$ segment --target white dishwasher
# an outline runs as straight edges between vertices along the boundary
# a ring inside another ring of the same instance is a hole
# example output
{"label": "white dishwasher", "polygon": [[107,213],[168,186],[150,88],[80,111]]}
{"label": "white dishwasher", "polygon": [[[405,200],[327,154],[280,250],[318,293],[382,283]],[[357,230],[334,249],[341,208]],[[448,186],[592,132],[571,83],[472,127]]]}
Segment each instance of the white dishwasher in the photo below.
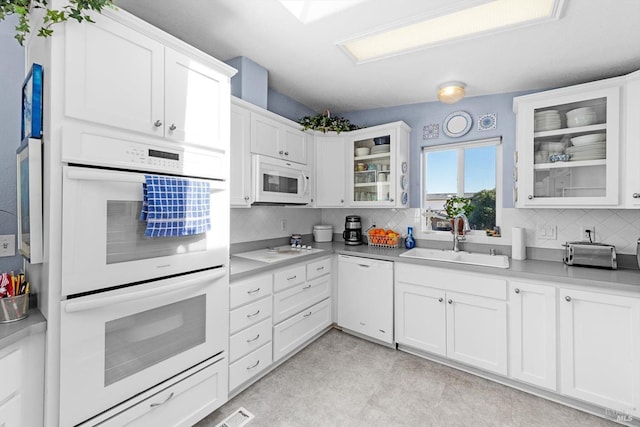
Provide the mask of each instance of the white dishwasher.
{"label": "white dishwasher", "polygon": [[389,344],[393,344],[393,262],[359,257],[339,255],[338,292],[338,323],[343,329],[361,334]]}

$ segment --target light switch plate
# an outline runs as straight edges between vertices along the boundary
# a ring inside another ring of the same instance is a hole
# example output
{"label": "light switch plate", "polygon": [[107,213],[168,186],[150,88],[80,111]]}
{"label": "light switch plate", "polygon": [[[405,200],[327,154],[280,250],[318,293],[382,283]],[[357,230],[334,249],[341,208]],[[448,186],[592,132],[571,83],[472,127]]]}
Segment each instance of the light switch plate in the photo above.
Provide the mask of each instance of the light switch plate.
{"label": "light switch plate", "polygon": [[536,238],[543,240],[557,240],[557,226],[553,224],[536,224]]}
{"label": "light switch plate", "polygon": [[0,235],[0,257],[15,256],[15,235]]}

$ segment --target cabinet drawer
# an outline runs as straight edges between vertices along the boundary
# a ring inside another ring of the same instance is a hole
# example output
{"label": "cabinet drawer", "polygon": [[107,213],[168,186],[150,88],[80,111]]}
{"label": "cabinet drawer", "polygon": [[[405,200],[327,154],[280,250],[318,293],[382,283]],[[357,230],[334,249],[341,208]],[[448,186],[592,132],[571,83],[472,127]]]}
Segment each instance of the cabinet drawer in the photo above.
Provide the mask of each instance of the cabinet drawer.
{"label": "cabinet drawer", "polygon": [[331,324],[331,299],[329,298],[292,317],[275,326],[273,334],[273,347],[274,360],[277,361],[287,354],[291,352],[315,335]]}
{"label": "cabinet drawer", "polygon": [[241,307],[231,311],[230,314],[230,333],[233,334],[270,317],[272,313],[272,303],[271,298],[267,297],[255,302]]}
{"label": "cabinet drawer", "polygon": [[306,268],[305,264],[300,266],[294,267],[289,269],[274,273],[274,292],[277,292],[295,285],[303,283],[306,279]]}
{"label": "cabinet drawer", "polygon": [[269,318],[240,332],[230,337],[230,362],[234,362],[238,359],[255,350],[268,342],[270,342],[272,338],[272,324]]}
{"label": "cabinet drawer", "polygon": [[0,358],[0,365],[2,368],[2,372],[0,375],[0,403],[13,393],[19,391],[21,382],[20,376],[23,370],[21,365],[22,361],[22,352],[19,347]]}
{"label": "cabinet drawer", "polygon": [[273,323],[275,324],[330,296],[331,286],[330,276],[325,276],[290,288],[275,294],[273,300]]}
{"label": "cabinet drawer", "polygon": [[272,275],[268,274],[245,280],[230,285],[230,308],[233,309],[250,302],[258,300],[271,294],[272,292]]}
{"label": "cabinet drawer", "polygon": [[0,406],[0,426],[6,427],[17,426],[24,426],[22,415],[21,396],[18,394]]}
{"label": "cabinet drawer", "polygon": [[307,277],[306,275],[308,281],[324,275],[331,273],[331,258],[328,258],[313,262],[307,264],[306,271]]}
{"label": "cabinet drawer", "polygon": [[267,343],[262,347],[253,352],[230,365],[229,370],[229,389],[232,390],[271,365],[272,361],[272,348],[271,343]]}

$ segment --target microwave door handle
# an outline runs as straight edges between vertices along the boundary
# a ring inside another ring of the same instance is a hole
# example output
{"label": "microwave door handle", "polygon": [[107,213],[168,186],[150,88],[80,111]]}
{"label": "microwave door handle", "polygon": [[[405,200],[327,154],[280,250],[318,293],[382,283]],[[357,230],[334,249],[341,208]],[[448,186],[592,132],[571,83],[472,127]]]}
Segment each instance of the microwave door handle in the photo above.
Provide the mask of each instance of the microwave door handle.
{"label": "microwave door handle", "polygon": [[213,274],[204,277],[188,279],[178,284],[176,282],[162,286],[135,292],[126,293],[84,301],[71,301],[67,303],[64,309],[66,313],[71,313],[90,310],[125,302],[129,302],[163,294],[163,296],[178,292],[184,292],[187,288],[208,285],[213,281],[223,278],[228,273],[225,267]]}
{"label": "microwave door handle", "polygon": [[303,194],[303,195],[308,193],[307,192],[309,184],[309,179],[304,173],[300,174],[302,175],[304,181]]}
{"label": "microwave door handle", "polygon": [[[140,173],[128,173],[108,172],[96,170],[74,169],[69,169],[67,172],[67,178],[75,180],[95,181],[116,182],[121,182],[141,184],[146,182],[144,174]],[[227,184],[225,181],[213,180],[208,180],[211,192],[218,191],[222,191],[227,188]]]}

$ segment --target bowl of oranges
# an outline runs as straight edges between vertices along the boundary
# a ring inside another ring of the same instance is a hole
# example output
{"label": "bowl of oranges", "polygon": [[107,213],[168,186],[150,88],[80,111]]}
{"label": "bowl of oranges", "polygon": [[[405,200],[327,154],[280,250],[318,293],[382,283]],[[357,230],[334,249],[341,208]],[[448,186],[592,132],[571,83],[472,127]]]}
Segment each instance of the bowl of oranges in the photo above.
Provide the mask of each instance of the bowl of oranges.
{"label": "bowl of oranges", "polygon": [[401,238],[400,234],[390,229],[378,228],[371,228],[368,233],[368,242],[369,246],[377,247],[392,248],[397,248],[400,246]]}

